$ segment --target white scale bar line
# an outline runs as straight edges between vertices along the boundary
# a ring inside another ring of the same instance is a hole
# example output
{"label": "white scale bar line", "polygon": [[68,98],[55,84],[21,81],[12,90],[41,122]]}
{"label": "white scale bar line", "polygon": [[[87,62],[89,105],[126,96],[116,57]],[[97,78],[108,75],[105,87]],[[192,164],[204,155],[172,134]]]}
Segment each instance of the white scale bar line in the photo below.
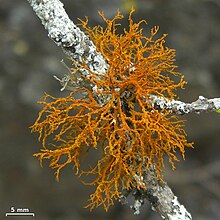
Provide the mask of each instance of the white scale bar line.
{"label": "white scale bar line", "polygon": [[35,214],[33,213],[6,213],[6,216],[33,216],[34,218]]}

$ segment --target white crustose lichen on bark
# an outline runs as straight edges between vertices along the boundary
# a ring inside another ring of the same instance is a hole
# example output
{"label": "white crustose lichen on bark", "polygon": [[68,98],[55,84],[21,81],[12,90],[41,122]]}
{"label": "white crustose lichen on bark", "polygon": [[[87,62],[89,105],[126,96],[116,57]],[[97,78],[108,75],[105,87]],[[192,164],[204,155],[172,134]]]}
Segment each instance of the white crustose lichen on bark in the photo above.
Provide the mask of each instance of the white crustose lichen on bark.
{"label": "white crustose lichen on bark", "polygon": [[[94,43],[90,40],[88,36],[83,33],[69,18],[63,7],[63,4],[58,0],[28,0],[28,1],[36,14],[40,19],[47,32],[49,37],[59,46],[63,49],[66,54],[72,58],[76,65],[86,62],[86,64],[92,72],[95,72],[101,75],[107,73],[108,65],[101,53],[97,52]],[[138,191],[135,188],[132,194],[136,199],[132,208],[136,214],[138,214],[143,203],[144,199],[146,199],[151,203],[153,210],[157,211],[163,219],[172,220],[189,220],[193,218],[191,216],[187,211],[184,206],[180,204],[170,188],[165,182],[161,182],[157,177],[157,173],[153,167],[150,171],[149,169],[144,176],[139,178],[144,180],[144,184],[147,186],[146,190]],[[185,114],[193,112],[199,113],[205,111],[215,111],[220,108],[220,99],[218,98],[209,100],[201,96],[200,96],[198,100],[192,103],[186,103],[174,100],[166,100],[160,97],[152,96],[152,100],[145,100],[152,103],[155,108],[162,109],[164,108],[169,110],[176,114]],[[98,90],[96,85],[86,85],[86,81],[84,75],[89,77],[90,73],[85,69],[81,69],[78,73],[70,73],[70,75],[66,75],[63,79],[58,79],[65,90],[69,85],[73,86],[70,90],[75,88],[86,87],[94,91]],[[97,102],[101,105],[108,100],[108,97],[97,96]],[[120,88],[115,88],[116,93],[120,91]],[[72,75],[74,74],[75,81],[72,80]],[[126,192],[124,198],[130,193]]]}

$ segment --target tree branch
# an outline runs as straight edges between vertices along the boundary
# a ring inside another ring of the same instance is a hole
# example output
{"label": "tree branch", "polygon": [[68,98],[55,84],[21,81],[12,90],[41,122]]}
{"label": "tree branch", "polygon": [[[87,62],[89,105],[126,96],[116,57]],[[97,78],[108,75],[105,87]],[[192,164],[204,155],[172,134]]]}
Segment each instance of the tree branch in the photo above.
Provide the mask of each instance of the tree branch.
{"label": "tree branch", "polygon": [[[101,53],[97,52],[94,44],[69,18],[63,7],[63,4],[58,0],[28,0],[28,1],[36,14],[40,19],[47,32],[49,37],[59,46],[63,49],[65,53],[78,63],[86,62],[87,65],[91,71],[101,74],[105,74],[108,67],[108,65],[103,57]],[[135,202],[132,207],[137,215],[139,213],[139,209],[145,199],[149,200],[154,210],[155,210],[160,214],[163,219],[174,220],[174,219],[183,220],[188,220],[192,218],[183,206],[178,202],[177,198],[169,187],[166,182],[161,182],[157,177],[155,169],[152,168],[147,171],[144,177],[147,188],[146,190],[139,190],[135,189],[131,192],[135,198]],[[192,112],[199,113],[203,111],[214,111],[220,108],[220,98],[209,100],[201,96],[200,96],[198,100],[190,104],[179,101],[172,100],[171,102],[159,97],[152,96],[153,100],[149,101],[157,108],[165,108],[170,110],[177,114],[184,114]],[[88,87],[92,90],[94,85],[86,85],[84,76],[88,76],[90,75],[88,71],[82,68],[79,73],[75,75],[76,80],[72,81],[70,76],[66,75],[62,80],[58,79],[63,87],[62,89],[67,88],[69,81],[74,88]],[[104,103],[100,96],[98,98],[99,103]],[[130,192],[126,192],[124,197],[121,200],[125,199]]]}
{"label": "tree branch", "polygon": [[163,99],[165,98],[155,96],[151,96],[153,100],[151,101],[154,107],[160,109],[164,109],[171,110],[173,113],[178,114],[186,114],[194,112],[200,114],[198,113],[205,112],[212,112],[217,110],[220,109],[220,98],[218,98],[208,99],[202,96],[199,96],[198,100],[195,101],[191,103],[185,103],[181,101],[171,100],[172,101]]}
{"label": "tree branch", "polygon": [[132,191],[128,191],[124,190],[123,195],[120,200],[123,204],[127,203],[127,197],[128,197],[130,193],[135,199],[134,203],[135,204],[130,207],[134,210],[134,214],[138,214],[140,213],[140,209],[143,204],[145,199],[149,201],[151,205],[153,210],[160,214],[160,215],[163,219],[170,220],[191,220],[192,218],[190,214],[185,208],[184,206],[180,204],[177,198],[172,191],[166,182],[162,181],[161,180],[157,178],[157,171],[154,166],[152,166],[147,170],[145,171],[144,178],[144,183],[146,186],[146,190],[140,189],[142,190],[134,189]]}
{"label": "tree branch", "polygon": [[[28,1],[36,14],[40,19],[45,29],[47,30],[49,38],[53,40],[56,44],[62,48],[67,55],[73,59],[76,63],[83,64],[84,61],[91,71],[104,74],[108,68],[107,64],[101,53],[97,52],[95,46],[88,36],[85,35],[70,19],[63,7],[63,3],[58,0],[28,0]],[[71,80],[70,76],[66,75],[60,82],[63,87],[62,89],[63,91],[66,87],[69,82],[74,88],[87,87],[85,80],[81,75],[88,76],[91,74],[86,70],[84,69],[74,76],[78,80]]]}
{"label": "tree branch", "polygon": [[[72,22],[63,7],[63,3],[58,0],[28,0],[36,14],[40,19],[43,25],[47,31],[49,38],[53,40],[55,43],[63,49],[65,53],[78,63],[85,61],[90,70],[94,72],[105,74],[106,70],[108,69],[108,65],[105,60],[101,53],[97,52],[94,44],[84,32]],[[198,100],[192,103],[186,103],[179,101],[174,100],[168,101],[161,97],[152,96],[153,99],[152,104],[156,107],[162,109],[164,108],[170,110],[174,113],[179,114],[185,114],[193,112],[200,113],[204,111],[215,111],[220,109],[220,98],[211,99],[209,100],[200,95]],[[56,77],[55,78],[60,81],[61,85],[63,86],[62,90],[66,88],[69,82],[75,88],[84,87],[88,87],[84,81],[80,74],[88,76],[90,75],[87,70],[83,69],[77,76],[76,81],[72,81],[68,74],[61,80]],[[69,88],[70,90],[73,88]]]}

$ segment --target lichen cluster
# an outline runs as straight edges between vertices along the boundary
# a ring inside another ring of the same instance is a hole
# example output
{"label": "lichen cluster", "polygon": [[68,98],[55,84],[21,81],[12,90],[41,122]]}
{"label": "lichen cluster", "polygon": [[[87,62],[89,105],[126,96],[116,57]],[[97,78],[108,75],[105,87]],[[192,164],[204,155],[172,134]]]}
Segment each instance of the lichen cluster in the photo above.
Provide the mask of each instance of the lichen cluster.
{"label": "lichen cluster", "polygon": [[[184,122],[167,110],[154,108],[151,104],[152,95],[160,96],[166,99],[174,99],[176,88],[182,88],[185,83],[181,74],[176,71],[175,58],[175,50],[164,46],[166,34],[155,40],[159,27],[152,28],[149,37],[144,36],[140,27],[145,21],[135,23],[132,19],[133,9],[128,19],[130,28],[118,34],[119,21],[123,17],[119,11],[113,20],[105,19],[104,14],[100,14],[106,23],[106,27],[97,26],[93,28],[88,27],[88,21],[82,21],[83,27],[95,44],[98,51],[102,53],[109,66],[105,74],[91,71],[86,64],[74,64],[73,73],[82,69],[89,71],[89,75],[84,77],[93,85],[92,89],[84,88],[77,89],[66,97],[56,98],[46,94],[43,101],[38,102],[44,106],[32,128],[33,132],[39,132],[39,139],[42,143],[42,150],[36,154],[42,164],[43,159],[50,159],[50,167],[56,170],[57,179],[62,168],[68,164],[73,164],[77,175],[93,175],[93,181],[87,184],[94,186],[96,191],[90,196],[90,202],[88,206],[92,209],[101,205],[107,210],[120,196],[123,188],[129,189],[136,188],[140,189],[146,187],[143,179],[144,171],[152,165],[156,167],[159,176],[164,166],[164,156],[167,155],[169,161],[174,169],[174,162],[178,160],[176,155],[178,151],[184,156],[185,147],[189,147],[193,145],[187,142],[185,133],[183,128]],[[89,166],[89,169],[82,169],[82,163],[89,164],[88,154],[97,154],[94,158],[98,160]],[[98,98],[108,96],[108,101],[101,104]]]}

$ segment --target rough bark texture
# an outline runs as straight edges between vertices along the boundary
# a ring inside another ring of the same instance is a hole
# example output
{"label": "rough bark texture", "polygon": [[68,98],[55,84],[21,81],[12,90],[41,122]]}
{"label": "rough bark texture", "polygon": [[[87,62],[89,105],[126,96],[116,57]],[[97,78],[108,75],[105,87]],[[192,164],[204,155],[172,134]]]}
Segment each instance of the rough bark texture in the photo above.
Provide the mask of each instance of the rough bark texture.
{"label": "rough bark texture", "polygon": [[180,204],[177,198],[172,191],[166,182],[162,181],[156,177],[156,169],[152,166],[150,169],[145,172],[144,182],[148,189],[144,190],[140,190],[134,189],[135,190],[129,192],[125,190],[124,194],[125,196],[121,198],[121,201],[126,204],[128,195],[131,194],[135,199],[134,204],[130,207],[134,210],[134,214],[139,214],[141,206],[144,204],[144,200],[148,200],[152,206],[152,210],[155,211],[160,214],[160,215],[163,219],[170,220],[191,220],[192,218],[190,214],[185,208],[184,206]]}
{"label": "rough bark texture", "polygon": [[[93,43],[89,39],[69,18],[65,11],[61,2],[57,0],[28,0],[28,1],[37,15],[40,19],[43,25],[48,32],[48,36],[59,46],[61,46],[68,55],[75,61],[82,63],[84,59],[90,69],[97,72],[105,74],[108,66],[101,54],[97,52]],[[186,210],[183,205],[178,202],[177,198],[166,183],[159,181],[154,170],[150,170],[146,172],[145,181],[148,190],[141,191],[135,190],[132,193],[135,198],[135,202],[132,207],[137,215],[139,213],[139,209],[145,199],[149,200],[153,209],[159,213],[163,219],[178,220],[187,220],[192,219],[190,214]],[[184,114],[192,112],[199,113],[203,111],[215,111],[220,108],[220,101],[218,98],[209,100],[201,96],[200,96],[198,100],[190,104],[179,101],[166,101],[159,97],[154,97],[153,105],[159,108],[164,108],[172,110],[175,114]],[[60,80],[64,90],[70,80],[67,76]],[[77,81],[74,86],[79,87],[83,85],[83,80],[78,74]],[[90,75],[87,71],[82,72],[83,75]]]}
{"label": "rough bark texture", "polygon": [[[66,54],[70,57],[77,63],[81,63],[86,62],[87,66],[94,72],[105,73],[108,66],[101,54],[102,53],[97,52],[95,47],[92,41],[79,29],[70,19],[63,7],[63,3],[57,0],[28,0],[28,1],[36,14],[40,19],[43,25],[47,31],[50,38],[59,46],[63,49]],[[60,82],[64,90],[69,82],[76,88],[82,86],[87,87],[90,85],[85,85],[85,80],[82,79],[81,74],[85,75],[85,76],[89,75],[89,72],[85,70],[81,70],[80,74],[76,75],[77,80],[73,82],[67,74]]]}
{"label": "rough bark texture", "polygon": [[194,113],[209,112],[215,111],[219,109],[220,109],[220,98],[218,98],[208,99],[202,96],[199,96],[198,100],[195,101],[191,103],[185,103],[181,101],[171,100],[172,101],[162,99],[164,98],[154,96],[153,99],[152,103],[154,106],[155,107],[160,109],[164,109],[164,108],[172,111],[173,113],[178,114],[186,114],[196,112]]}

